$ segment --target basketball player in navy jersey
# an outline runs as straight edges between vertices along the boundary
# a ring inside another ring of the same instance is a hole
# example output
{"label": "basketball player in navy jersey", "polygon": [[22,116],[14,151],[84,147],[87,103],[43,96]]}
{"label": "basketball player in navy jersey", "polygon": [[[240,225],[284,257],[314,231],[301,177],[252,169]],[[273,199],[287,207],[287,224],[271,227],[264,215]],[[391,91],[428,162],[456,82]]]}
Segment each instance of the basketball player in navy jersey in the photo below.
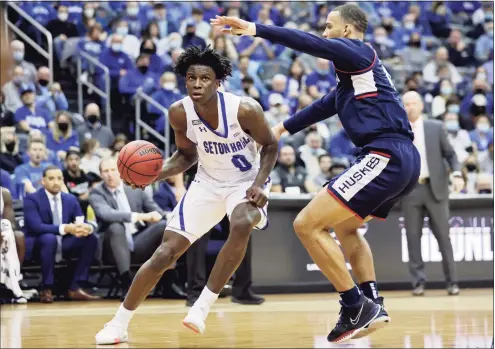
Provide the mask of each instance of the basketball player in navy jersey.
{"label": "basketball player in navy jersey", "polygon": [[[327,188],[319,193],[299,214],[294,222],[294,228],[303,244],[323,273],[340,293],[342,306],[339,320],[328,336],[329,342],[340,342],[352,338],[359,338],[387,324],[391,320],[383,307],[383,298],[378,296],[372,253],[366,240],[356,232],[363,223],[374,217],[385,219],[395,202],[412,191],[418,181],[420,169],[420,156],[413,143],[413,134],[404,108],[390,77],[373,48],[362,41],[368,24],[366,13],[356,5],[347,4],[334,8],[328,16],[323,38],[297,30],[252,23],[233,17],[217,17],[211,20],[212,25],[225,26],[221,31],[237,35],[248,35],[260,37],[310,55],[332,61],[335,67],[338,83],[337,88],[274,128],[274,133],[278,139],[285,131],[294,134],[337,113],[350,140],[363,150],[350,168],[329,182]],[[359,283],[357,287],[345,265],[344,254],[349,261],[355,277]],[[327,231],[334,229],[344,253]]]}
{"label": "basketball player in navy jersey", "polygon": [[[184,319],[183,324],[198,333],[204,333],[205,321],[214,302],[243,259],[252,229],[265,229],[268,224],[266,209],[270,187],[269,175],[276,162],[278,153],[278,143],[264,116],[261,106],[252,99],[218,91],[221,82],[231,75],[232,67],[231,62],[210,48],[201,49],[192,45],[178,58],[174,71],[185,79],[188,96],[172,105],[169,110],[168,119],[174,130],[177,150],[170,158],[165,160],[162,171],[156,180],[162,180],[184,172],[198,161],[198,170],[193,182],[176,207],[164,233],[163,241],[150,259],[141,266],[134,279],[126,297],[113,319],[96,335],[96,344],[112,344],[128,341],[127,327],[135,311],[159,280],[163,274],[193,243],[221,221],[226,214],[230,220],[230,233],[216,260],[205,288]],[[258,144],[262,146],[261,151],[256,148]]]}

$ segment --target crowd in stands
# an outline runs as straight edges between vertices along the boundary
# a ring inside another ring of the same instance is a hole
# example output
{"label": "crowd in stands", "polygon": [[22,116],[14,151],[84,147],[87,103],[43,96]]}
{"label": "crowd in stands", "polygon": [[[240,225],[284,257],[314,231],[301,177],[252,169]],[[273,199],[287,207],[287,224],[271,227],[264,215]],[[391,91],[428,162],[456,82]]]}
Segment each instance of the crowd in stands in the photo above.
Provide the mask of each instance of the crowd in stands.
{"label": "crowd in stands", "polygon": [[[224,35],[208,21],[216,15],[238,16],[254,22],[295,28],[321,35],[324,29],[327,14],[339,2],[277,2],[205,1],[201,2],[117,1],[86,2],[78,1],[26,1],[16,3],[51,33],[54,39],[55,73],[44,64],[33,65],[28,56],[25,43],[17,37],[10,44],[14,64],[9,81],[1,87],[0,106],[2,186],[9,189],[16,200],[43,189],[43,170],[49,166],[56,166],[63,171],[62,191],[76,196],[87,220],[96,223],[99,219],[89,203],[91,189],[103,181],[99,160],[106,157],[115,158],[122,147],[133,138],[135,104],[133,97],[140,88],[166,109],[186,94],[184,82],[172,73],[174,63],[186,47],[193,45],[204,47],[209,45],[233,61],[233,74],[221,87],[226,91],[253,98],[260,102],[271,125],[278,123],[334,89],[337,83],[333,63],[254,37]],[[457,190],[461,194],[493,193],[493,51],[493,3],[477,1],[433,1],[383,2],[357,2],[369,15],[369,26],[365,38],[378,53],[399,92],[415,90],[424,98],[426,117],[442,120],[459,160],[463,164],[464,188]],[[278,163],[272,174],[273,191],[291,194],[316,192],[326,182],[349,167],[359,150],[345,133],[336,115],[293,136],[283,136]],[[71,107],[60,82],[50,83],[53,74],[63,80],[58,71],[71,71],[69,82],[76,86],[74,75],[77,60],[81,58],[83,73],[78,79],[87,79],[103,89],[105,72],[81,56],[82,51],[94,57],[109,70],[111,89],[110,101],[97,97],[86,88],[83,116]],[[161,134],[168,126],[165,113],[149,103],[143,110],[143,119]],[[20,16],[15,24],[42,46],[47,45],[38,31]],[[177,203],[183,190],[170,190],[171,184],[160,183],[155,198],[172,196]],[[106,102],[112,104],[111,128],[103,123]]]}

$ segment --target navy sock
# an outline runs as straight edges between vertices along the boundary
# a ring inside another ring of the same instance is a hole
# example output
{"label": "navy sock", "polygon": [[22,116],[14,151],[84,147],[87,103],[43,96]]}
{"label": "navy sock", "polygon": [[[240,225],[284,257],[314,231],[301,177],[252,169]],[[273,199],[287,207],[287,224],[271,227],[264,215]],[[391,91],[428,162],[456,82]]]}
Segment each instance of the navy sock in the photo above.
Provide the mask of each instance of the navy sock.
{"label": "navy sock", "polygon": [[355,286],[349,290],[343,292],[339,292],[341,298],[345,305],[350,306],[354,305],[359,302],[360,297],[361,293],[358,287],[356,286]]}
{"label": "navy sock", "polygon": [[372,300],[374,300],[378,298],[378,290],[377,285],[375,281],[369,281],[360,284],[359,287],[366,297]]}

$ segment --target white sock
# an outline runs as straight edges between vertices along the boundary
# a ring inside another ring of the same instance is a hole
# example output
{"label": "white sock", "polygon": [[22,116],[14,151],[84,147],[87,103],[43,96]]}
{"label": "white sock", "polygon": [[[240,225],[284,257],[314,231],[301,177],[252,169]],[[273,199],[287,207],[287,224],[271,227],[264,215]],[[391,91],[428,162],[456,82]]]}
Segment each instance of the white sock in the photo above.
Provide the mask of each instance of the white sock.
{"label": "white sock", "polygon": [[208,311],[218,298],[219,294],[216,294],[211,291],[205,286],[203,290],[195,304],[198,304],[203,309],[206,305]]}
{"label": "white sock", "polygon": [[126,328],[127,328],[133,316],[135,311],[128,310],[121,304],[115,315],[114,320],[118,321],[118,322]]}

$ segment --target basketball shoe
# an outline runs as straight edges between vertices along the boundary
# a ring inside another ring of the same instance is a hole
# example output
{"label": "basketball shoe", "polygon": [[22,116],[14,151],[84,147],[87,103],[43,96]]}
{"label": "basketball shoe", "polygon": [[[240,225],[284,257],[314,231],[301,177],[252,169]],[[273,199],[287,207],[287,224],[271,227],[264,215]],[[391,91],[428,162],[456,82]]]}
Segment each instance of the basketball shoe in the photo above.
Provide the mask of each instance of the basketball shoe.
{"label": "basketball shoe", "polygon": [[128,333],[126,328],[118,321],[114,319],[104,325],[104,328],[97,333],[95,337],[96,344],[101,345],[107,345],[116,344],[120,343],[127,342],[128,338]]}
{"label": "basketball shoe", "polygon": [[340,301],[341,306],[340,317],[334,329],[330,333],[327,338],[328,341],[334,343],[340,343],[354,337],[377,317],[381,310],[381,306],[373,302],[362,294],[361,295],[359,302],[353,306],[349,306]]}
{"label": "basketball shoe", "polygon": [[373,301],[377,304],[381,306],[380,312],[376,318],[372,320],[370,324],[368,325],[352,338],[356,339],[364,337],[374,332],[379,329],[386,327],[391,321],[391,319],[388,314],[384,307],[384,301],[383,297],[378,297]]}

